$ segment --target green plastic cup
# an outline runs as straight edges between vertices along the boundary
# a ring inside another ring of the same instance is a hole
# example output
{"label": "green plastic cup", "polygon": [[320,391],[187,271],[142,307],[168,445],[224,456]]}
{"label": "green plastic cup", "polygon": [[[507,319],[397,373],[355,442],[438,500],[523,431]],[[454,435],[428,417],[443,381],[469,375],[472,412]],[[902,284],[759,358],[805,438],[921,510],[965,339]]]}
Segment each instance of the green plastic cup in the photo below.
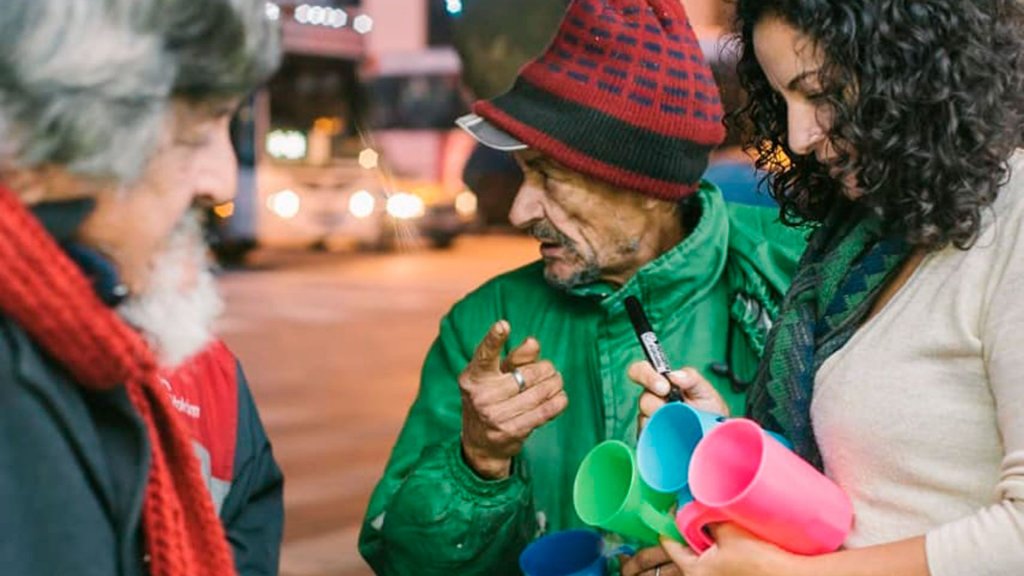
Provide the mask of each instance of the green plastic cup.
{"label": "green plastic cup", "polygon": [[659,535],[664,535],[683,543],[670,511],[676,500],[675,494],[657,492],[645,484],[639,476],[636,455],[633,449],[621,441],[611,440],[600,444],[590,451],[579,467],[574,484],[574,503],[577,514],[587,524],[634,539],[639,542],[653,545],[658,543]]}

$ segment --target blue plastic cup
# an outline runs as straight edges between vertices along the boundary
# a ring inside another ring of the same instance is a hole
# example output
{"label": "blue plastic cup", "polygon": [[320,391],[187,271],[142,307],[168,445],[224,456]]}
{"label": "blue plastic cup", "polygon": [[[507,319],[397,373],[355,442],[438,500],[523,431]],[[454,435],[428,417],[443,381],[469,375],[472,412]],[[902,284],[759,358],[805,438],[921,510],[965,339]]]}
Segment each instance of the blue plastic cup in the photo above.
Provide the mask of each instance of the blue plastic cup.
{"label": "blue plastic cup", "polygon": [[[659,492],[675,494],[680,507],[693,500],[689,487],[689,470],[691,458],[696,447],[709,432],[727,420],[724,416],[700,410],[680,402],[669,402],[653,414],[642,431],[637,444],[637,460],[640,476],[647,485]],[[791,445],[785,438],[773,432],[764,431],[769,436],[791,450]]]}
{"label": "blue plastic cup", "polygon": [[609,558],[618,554],[632,554],[632,549],[624,546],[605,552],[602,537],[598,533],[588,530],[567,530],[546,535],[536,540],[526,547],[519,557],[519,565],[525,576],[604,576],[607,571],[607,563]]}
{"label": "blue plastic cup", "polygon": [[637,461],[641,478],[653,489],[660,492],[675,494],[680,505],[693,500],[688,487],[688,475],[690,460],[695,449],[704,436],[720,423],[725,421],[725,417],[696,409],[681,402],[670,402],[659,409],[651,416],[641,433],[637,445]]}

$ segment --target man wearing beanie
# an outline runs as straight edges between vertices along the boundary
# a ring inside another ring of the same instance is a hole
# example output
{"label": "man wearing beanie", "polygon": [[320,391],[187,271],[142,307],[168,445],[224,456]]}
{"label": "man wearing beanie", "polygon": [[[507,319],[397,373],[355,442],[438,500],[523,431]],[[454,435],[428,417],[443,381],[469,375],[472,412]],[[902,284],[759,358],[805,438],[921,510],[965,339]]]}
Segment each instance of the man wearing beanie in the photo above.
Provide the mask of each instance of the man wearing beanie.
{"label": "man wearing beanie", "polygon": [[121,1],[5,0],[0,20],[0,372],[0,573],[15,575],[137,576],[259,576],[276,574],[282,526],[282,479],[244,379],[232,354],[207,332],[219,305],[195,213],[233,197],[236,168],[227,124],[238,101],[273,72],[279,59],[279,33],[262,0],[143,0]]}
{"label": "man wearing beanie", "polygon": [[[776,209],[728,203],[713,184],[701,180],[710,152],[725,138],[718,92],[681,4],[676,0],[573,0],[548,51],[524,67],[509,92],[478,104],[459,124],[487,146],[513,152],[526,176],[510,211],[510,221],[539,240],[542,260],[494,278],[456,304],[441,322],[440,332],[425,361],[419,393],[368,508],[360,539],[360,551],[378,574],[518,574],[517,555],[538,534],[583,527],[573,508],[572,491],[577,467],[590,449],[609,438],[636,444],[639,388],[625,376],[629,365],[644,358],[623,303],[628,296],[639,298],[673,366],[694,366],[716,386],[736,413],[743,413],[745,384],[754,374],[765,337],[804,242],[778,222]],[[676,574],[659,548],[650,548],[622,566],[623,574]]]}

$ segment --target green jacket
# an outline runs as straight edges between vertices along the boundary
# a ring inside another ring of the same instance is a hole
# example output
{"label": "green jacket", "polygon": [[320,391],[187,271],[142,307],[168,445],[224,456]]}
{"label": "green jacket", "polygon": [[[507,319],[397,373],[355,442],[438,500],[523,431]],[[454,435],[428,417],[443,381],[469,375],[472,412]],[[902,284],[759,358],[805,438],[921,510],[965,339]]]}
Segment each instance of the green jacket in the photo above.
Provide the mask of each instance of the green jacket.
{"label": "green jacket", "polygon": [[[699,224],[682,243],[645,266],[618,291],[598,283],[567,293],[548,286],[543,277],[543,263],[539,261],[491,280],[456,304],[441,322],[440,333],[430,349],[423,368],[420,389],[383,476],[371,498],[360,536],[360,551],[378,574],[494,574],[519,574],[517,557],[526,544],[540,533],[583,526],[572,505],[572,487],[578,466],[588,451],[603,440],[616,439],[635,445],[640,388],[626,377],[627,366],[644,358],[622,302],[627,295],[640,298],[673,366],[697,366],[724,395],[733,414],[742,414],[745,396],[706,368],[712,363],[729,360],[734,371],[745,381],[753,376],[768,328],[803,247],[803,234],[777,224],[777,209],[726,203],[717,188],[706,182],[699,191],[703,209]],[[531,335],[539,340],[543,356],[560,370],[570,404],[558,418],[533,432],[514,461],[512,477],[490,482],[477,477],[462,460],[460,448],[461,400],[457,378],[491,324],[502,317],[511,323],[510,347]]]}

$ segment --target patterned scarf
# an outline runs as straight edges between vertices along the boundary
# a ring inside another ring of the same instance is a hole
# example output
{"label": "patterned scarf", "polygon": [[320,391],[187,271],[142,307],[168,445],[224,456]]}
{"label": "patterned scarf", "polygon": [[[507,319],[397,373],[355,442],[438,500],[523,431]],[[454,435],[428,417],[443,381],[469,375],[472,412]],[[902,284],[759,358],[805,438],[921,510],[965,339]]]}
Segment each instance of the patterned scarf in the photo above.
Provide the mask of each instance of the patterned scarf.
{"label": "patterned scarf", "polygon": [[189,433],[179,420],[158,377],[157,363],[143,339],[97,297],[87,279],[13,193],[0,185],[0,311],[26,330],[34,341],[73,375],[77,383],[88,390],[109,390],[123,383],[131,402],[146,426],[150,442],[151,459],[143,509],[143,528],[152,576],[227,576],[235,573],[227,539],[201,476]]}
{"label": "patterned scarf", "polygon": [[902,238],[881,233],[881,222],[865,210],[847,205],[837,207],[812,236],[767,342],[757,375],[748,397],[748,415],[768,429],[779,431],[791,440],[797,453],[821,470],[823,465],[812,427],[810,411],[815,375],[824,362],[847,342],[866,317],[882,288],[904,261],[909,252],[908,245]]}

